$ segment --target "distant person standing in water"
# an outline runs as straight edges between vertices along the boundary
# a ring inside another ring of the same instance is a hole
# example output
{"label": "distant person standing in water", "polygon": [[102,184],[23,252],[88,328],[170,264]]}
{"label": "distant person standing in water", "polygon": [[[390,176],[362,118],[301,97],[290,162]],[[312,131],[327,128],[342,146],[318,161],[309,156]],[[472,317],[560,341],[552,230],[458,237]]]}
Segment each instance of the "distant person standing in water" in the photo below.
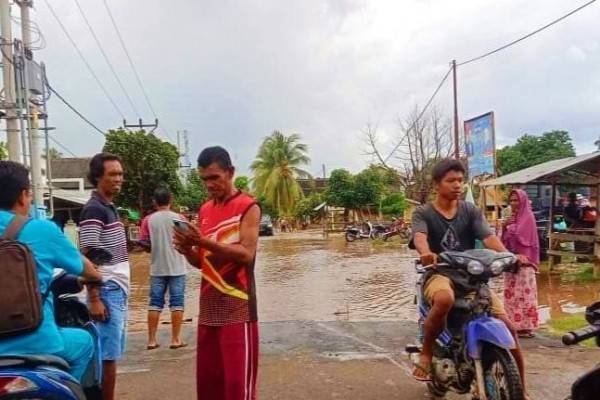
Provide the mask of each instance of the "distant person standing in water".
{"label": "distant person standing in water", "polygon": [[171,315],[172,334],[170,348],[174,349],[184,347],[188,345],[181,339],[181,330],[183,321],[187,262],[184,257],[175,250],[172,244],[174,232],[174,220],[186,220],[183,216],[171,211],[172,196],[168,188],[158,188],[154,191],[153,200],[156,211],[144,219],[141,226],[140,243],[145,249],[150,251],[152,257],[150,277],[150,287],[148,315],[148,340],[147,349],[152,350],[160,347],[157,337],[157,333],[160,316],[165,303],[165,294],[169,292],[169,304]]}

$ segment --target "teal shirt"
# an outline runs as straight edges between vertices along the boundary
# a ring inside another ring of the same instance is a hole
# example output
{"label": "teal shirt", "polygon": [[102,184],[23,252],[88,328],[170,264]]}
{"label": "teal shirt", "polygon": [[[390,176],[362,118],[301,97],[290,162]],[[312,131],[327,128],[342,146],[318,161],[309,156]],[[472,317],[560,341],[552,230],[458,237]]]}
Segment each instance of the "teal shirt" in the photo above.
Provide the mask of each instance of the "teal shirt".
{"label": "teal shirt", "polygon": [[[41,294],[45,293],[50,285],[55,268],[60,268],[71,274],[80,275],[83,270],[83,264],[80,253],[54,223],[46,220],[30,220],[23,229],[17,239],[28,246],[32,252],[36,263]],[[48,295],[43,307],[43,320],[39,328],[33,332],[15,337],[0,339],[0,354],[52,354],[64,350],[64,344],[54,318],[52,295]],[[14,213],[0,210],[0,235],[3,233],[14,217]]]}

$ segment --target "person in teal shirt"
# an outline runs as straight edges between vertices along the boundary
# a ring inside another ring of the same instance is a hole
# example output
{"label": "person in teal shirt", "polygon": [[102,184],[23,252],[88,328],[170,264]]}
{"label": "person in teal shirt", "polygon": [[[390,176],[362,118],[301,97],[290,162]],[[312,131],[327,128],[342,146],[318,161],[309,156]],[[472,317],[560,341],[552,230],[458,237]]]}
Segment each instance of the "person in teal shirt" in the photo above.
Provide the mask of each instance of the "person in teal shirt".
{"label": "person in teal shirt", "polygon": [[[71,367],[69,372],[80,381],[93,355],[94,348],[91,335],[83,329],[57,327],[53,310],[53,299],[51,295],[44,300],[43,309],[43,319],[40,325],[35,331],[14,337],[0,339],[0,355],[23,354],[50,354],[63,358]],[[46,220],[29,220],[15,239],[29,247],[36,264],[39,283],[41,293],[46,293],[51,282],[55,268],[61,268],[70,274],[79,275],[89,282],[98,281],[102,278],[89,260],[85,259],[54,223]],[[0,161],[0,232],[1,236],[16,215],[29,216],[32,198],[28,170],[20,164],[9,161]]]}

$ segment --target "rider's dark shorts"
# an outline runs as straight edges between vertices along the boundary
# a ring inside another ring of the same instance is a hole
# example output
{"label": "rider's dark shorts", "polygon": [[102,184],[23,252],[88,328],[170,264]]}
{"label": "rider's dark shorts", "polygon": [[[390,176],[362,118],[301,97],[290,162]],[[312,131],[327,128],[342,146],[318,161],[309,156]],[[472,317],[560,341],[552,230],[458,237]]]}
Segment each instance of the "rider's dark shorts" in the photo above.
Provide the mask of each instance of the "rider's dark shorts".
{"label": "rider's dark shorts", "polygon": [[[438,274],[435,274],[428,278],[425,284],[424,291],[424,297],[429,304],[432,304],[435,294],[440,291],[446,291],[454,293],[452,281],[446,276]],[[491,295],[491,312],[493,316],[498,317],[506,316],[507,314],[502,302],[492,290]],[[474,296],[474,293],[468,296]]]}

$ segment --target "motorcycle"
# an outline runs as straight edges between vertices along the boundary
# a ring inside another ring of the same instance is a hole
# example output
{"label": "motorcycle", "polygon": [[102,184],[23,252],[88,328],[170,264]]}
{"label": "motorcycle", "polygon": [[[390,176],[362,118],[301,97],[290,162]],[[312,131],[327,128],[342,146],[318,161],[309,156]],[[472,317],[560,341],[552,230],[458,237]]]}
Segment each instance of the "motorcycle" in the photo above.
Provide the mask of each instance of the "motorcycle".
{"label": "motorcycle", "polygon": [[471,394],[471,399],[484,400],[523,400],[523,391],[519,371],[510,351],[517,346],[509,330],[503,322],[490,316],[491,306],[491,293],[488,283],[489,279],[500,275],[506,271],[513,271],[516,264],[516,257],[511,253],[497,253],[490,250],[471,250],[463,252],[448,251],[440,254],[441,262],[434,266],[422,266],[417,262],[416,269],[420,276],[416,285],[417,294],[415,299],[419,312],[419,321],[418,344],[406,346],[406,350],[414,362],[418,362],[418,355],[422,352],[423,324],[429,312],[429,306],[425,300],[423,291],[425,282],[434,272],[447,276],[453,281],[456,294],[455,304],[448,316],[446,328],[438,338],[434,346],[431,374],[432,379],[428,384],[428,388],[434,399],[444,399],[447,392],[451,391],[460,394]]}
{"label": "motorcycle", "polygon": [[[44,354],[26,355],[0,355],[0,399],[26,399],[101,400],[102,396],[101,386],[102,378],[102,371],[101,348],[98,329],[91,320],[87,306],[78,299],[77,294],[83,290],[83,282],[79,277],[67,274],[63,271],[53,278],[50,288],[50,292],[54,297],[54,309],[56,324],[61,327],[72,327],[84,329],[92,335],[94,346],[94,355],[83,378],[80,383],[68,373],[69,366],[66,361],[56,356]],[[111,256],[101,249],[86,255],[97,264]]]}
{"label": "motorcycle", "polygon": [[[587,307],[585,315],[589,326],[583,328],[578,330],[569,332],[563,336],[562,340],[565,345],[574,345],[587,339],[595,338],[596,345],[600,347],[600,302],[597,302]],[[597,399],[600,392],[600,365],[589,371],[572,384],[571,391],[571,395],[565,400],[590,400]]]}
{"label": "motorcycle", "polygon": [[373,239],[373,226],[370,221],[366,220],[362,225],[362,228],[355,225],[348,227],[345,231],[345,238],[347,242],[353,242],[358,239]]}
{"label": "motorcycle", "polygon": [[377,239],[381,239],[387,241],[391,237],[396,236],[400,236],[403,240],[408,240],[410,236],[410,230],[408,226],[402,218],[393,218],[391,224],[387,226],[381,224],[377,224],[373,226],[373,238]]}

